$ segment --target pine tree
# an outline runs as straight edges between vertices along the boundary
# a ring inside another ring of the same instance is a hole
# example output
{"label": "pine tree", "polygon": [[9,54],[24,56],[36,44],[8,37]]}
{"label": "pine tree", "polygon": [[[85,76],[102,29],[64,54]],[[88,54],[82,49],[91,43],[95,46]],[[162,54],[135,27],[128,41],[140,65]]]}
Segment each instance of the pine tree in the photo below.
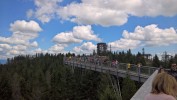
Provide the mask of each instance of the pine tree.
{"label": "pine tree", "polygon": [[157,67],[161,66],[160,65],[160,62],[158,56],[156,54],[153,59],[153,61],[152,66]]}
{"label": "pine tree", "polygon": [[133,81],[128,77],[127,77],[124,79],[123,80],[122,86],[123,84],[122,89],[122,96],[123,100],[130,100],[133,95],[135,94],[136,90],[136,86],[134,82],[135,81]]}

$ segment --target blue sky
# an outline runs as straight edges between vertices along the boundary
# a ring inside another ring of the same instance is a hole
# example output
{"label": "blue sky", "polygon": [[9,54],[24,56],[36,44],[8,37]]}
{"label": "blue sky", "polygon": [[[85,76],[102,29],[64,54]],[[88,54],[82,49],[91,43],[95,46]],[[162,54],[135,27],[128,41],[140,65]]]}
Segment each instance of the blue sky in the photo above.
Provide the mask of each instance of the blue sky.
{"label": "blue sky", "polygon": [[133,53],[141,52],[144,47],[146,53],[148,53],[161,55],[164,51],[166,51],[173,56],[177,52],[177,1],[175,0],[130,0],[0,0],[0,11],[1,15],[0,20],[0,59],[4,59],[16,56],[17,55],[41,53],[41,52],[46,53],[62,53],[71,52],[79,54],[87,53],[92,53],[96,48],[96,44],[100,42],[104,42],[111,46],[113,51],[121,51],[131,49]]}

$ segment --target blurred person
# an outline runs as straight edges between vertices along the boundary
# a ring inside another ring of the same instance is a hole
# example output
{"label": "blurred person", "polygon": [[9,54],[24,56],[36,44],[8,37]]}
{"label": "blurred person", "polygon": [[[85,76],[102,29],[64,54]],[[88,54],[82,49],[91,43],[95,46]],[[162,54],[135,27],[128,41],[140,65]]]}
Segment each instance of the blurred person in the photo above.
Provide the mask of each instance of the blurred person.
{"label": "blurred person", "polygon": [[170,69],[169,74],[173,76],[173,78],[174,76],[177,81],[177,65],[176,64],[172,64],[171,67],[171,71]]}
{"label": "blurred person", "polygon": [[164,71],[166,70],[162,67],[160,67],[158,71],[158,73],[166,72]]}
{"label": "blurred person", "polygon": [[131,66],[131,64],[129,62],[127,65],[127,69],[129,70]]}
{"label": "blurred person", "polygon": [[152,83],[152,88],[151,93],[150,93],[147,95],[146,95],[144,100],[177,100],[175,99],[177,96],[177,82],[174,77],[173,77],[167,73],[161,73],[157,74]]}

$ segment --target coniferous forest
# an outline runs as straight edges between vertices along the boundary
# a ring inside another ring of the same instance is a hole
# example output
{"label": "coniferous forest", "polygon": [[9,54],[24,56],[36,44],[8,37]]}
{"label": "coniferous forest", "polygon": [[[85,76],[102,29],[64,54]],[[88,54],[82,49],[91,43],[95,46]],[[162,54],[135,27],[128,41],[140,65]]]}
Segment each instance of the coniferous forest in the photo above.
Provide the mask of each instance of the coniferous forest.
{"label": "coniferous forest", "polygon": [[[87,70],[82,70],[78,68],[74,69],[74,73],[70,67],[63,64],[63,60],[64,56],[72,55],[70,53],[65,55],[63,54],[46,54],[37,54],[32,56],[28,55],[24,56],[17,56],[13,58],[7,60],[7,64],[0,64],[0,100],[121,100],[121,98],[124,100],[129,100],[139,88],[142,84],[136,82],[129,79],[129,77],[124,79],[120,78],[121,92],[122,97],[116,94],[111,84],[110,77],[109,75],[96,72]],[[124,53],[114,54],[111,55],[112,59],[126,60],[128,62],[136,62],[136,59],[140,59],[140,54],[132,55],[130,50],[126,53],[122,52]],[[146,64],[144,59],[141,59],[144,63]],[[154,65],[158,63],[153,62]],[[76,56],[73,53],[72,56]]]}

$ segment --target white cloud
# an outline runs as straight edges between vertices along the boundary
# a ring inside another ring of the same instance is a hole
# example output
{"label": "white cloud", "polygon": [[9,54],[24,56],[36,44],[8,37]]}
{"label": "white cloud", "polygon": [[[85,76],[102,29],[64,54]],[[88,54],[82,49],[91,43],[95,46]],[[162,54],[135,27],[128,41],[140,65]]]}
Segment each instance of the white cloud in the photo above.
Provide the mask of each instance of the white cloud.
{"label": "white cloud", "polygon": [[30,54],[42,53],[46,54],[44,53],[47,53],[47,50],[42,50],[41,48],[37,48],[37,49],[30,51]]}
{"label": "white cloud", "polygon": [[79,3],[73,2],[75,3],[68,4],[65,6],[60,6],[59,2],[62,2],[62,0],[34,0],[35,6],[36,4],[36,9],[34,10],[28,10],[27,15],[27,17],[31,17],[33,16],[38,19],[43,23],[48,22],[53,18],[58,17],[62,19],[63,20],[67,20],[80,24],[87,24],[89,25],[94,24],[104,26],[111,26],[115,25],[119,26],[124,24],[127,22],[128,18],[130,15],[135,16],[148,16],[152,17],[161,16],[173,16],[177,15],[177,8],[176,3],[177,5],[177,0],[83,0]]}
{"label": "white cloud", "polygon": [[0,52],[4,51],[2,50],[4,49],[0,48]]}
{"label": "white cloud", "polygon": [[89,25],[85,26],[75,26],[73,29],[73,36],[76,38],[86,40],[90,40],[101,41],[101,39],[96,36],[91,28],[91,26]]}
{"label": "white cloud", "polygon": [[146,27],[137,26],[135,29],[133,33],[125,31],[123,33],[124,38],[129,39],[135,40],[139,40],[143,42],[142,43],[146,46],[148,45],[151,46],[156,46],[167,45],[175,43],[177,43],[177,34],[174,28],[170,27],[172,28],[161,29],[156,26],[158,25],[153,24],[152,25],[144,26]]}
{"label": "white cloud", "polygon": [[120,11],[113,9],[108,9],[102,8],[95,6],[94,6],[91,4],[71,4],[67,6],[62,8],[58,11],[59,16],[63,19],[65,20],[69,20],[73,22],[75,22],[79,24],[93,24],[105,26],[118,25],[122,25],[126,23],[127,21],[128,16],[127,15],[125,12]]}
{"label": "white cloud", "polygon": [[8,44],[0,44],[0,50],[1,48],[0,52],[0,56],[4,57],[3,58],[7,57],[5,58],[10,57],[12,57],[16,55],[25,54],[25,52],[27,49],[27,47],[23,45],[17,45],[13,46]]}
{"label": "white cloud", "polygon": [[55,42],[58,43],[62,43],[63,45],[63,43],[67,44],[74,43],[79,43],[83,41],[79,39],[77,39],[74,37],[72,32],[67,32],[69,33],[63,32],[58,34],[53,38],[54,43]]}
{"label": "white cloud", "polygon": [[[53,41],[57,44],[53,46],[47,50],[51,53],[56,53],[61,52],[66,53],[66,51],[64,50],[69,44],[74,43],[80,43],[84,40],[85,40],[89,41],[87,40],[101,41],[101,39],[96,35],[94,33],[91,26],[89,25],[85,26],[77,26],[73,27],[73,30],[69,32],[62,32],[58,34],[55,37],[54,35]],[[80,53],[78,52],[86,53],[93,52],[93,49],[96,49],[96,46],[90,42],[86,42],[88,43],[84,43],[82,46],[76,47],[73,49],[75,53]]]}
{"label": "white cloud", "polygon": [[38,48],[33,51],[36,53],[42,53],[44,51],[40,48]]}
{"label": "white cloud", "polygon": [[[21,40],[17,38],[11,37],[5,38],[7,37],[1,37],[0,35],[0,42],[2,42],[10,44],[17,44],[28,45],[29,43],[28,44],[25,40]],[[13,40],[13,41],[12,42],[12,40]]]}
{"label": "white cloud", "polygon": [[[27,21],[22,20],[19,20],[15,21],[16,22],[10,24],[10,29],[12,32],[13,33],[11,37],[1,37],[0,35],[0,42],[2,42],[10,44],[18,44],[30,46],[30,44],[29,40],[31,40],[37,37],[38,37],[38,32],[42,31],[42,30],[37,22],[33,21],[25,22]],[[37,43],[32,43],[32,45],[36,44]]]}
{"label": "white cloud", "polygon": [[137,16],[149,16],[154,17],[162,15],[163,16],[175,16],[177,13],[177,9],[176,5],[177,1],[175,0],[167,0],[169,1],[165,0],[141,0],[141,5],[138,6],[131,11],[130,10],[130,14]]}
{"label": "white cloud", "polygon": [[38,47],[38,43],[35,41],[31,43],[31,46],[34,47]]}
{"label": "white cloud", "polygon": [[21,45],[15,45],[17,46],[12,46],[12,49],[19,51],[23,51],[27,50],[27,46]]}
{"label": "white cloud", "polygon": [[153,17],[162,15],[163,16],[175,16],[177,13],[177,5],[176,7],[177,1],[175,0],[150,0],[82,0],[82,3],[71,3],[71,4],[60,8],[58,12],[59,16],[64,20],[69,20],[73,22],[75,22],[79,24],[96,24],[104,26],[121,25],[125,24],[127,22],[128,18],[129,15],[136,16],[148,16]]}
{"label": "white cloud", "polygon": [[122,38],[119,40],[112,42],[111,42],[107,44],[112,46],[111,47],[115,50],[119,50],[130,49],[128,48],[132,49],[136,48],[140,46],[164,46],[172,44],[176,44],[177,42],[177,33],[174,28],[170,28],[162,29],[158,28],[157,25],[153,24],[152,25],[144,26],[146,27],[137,26],[134,31],[135,32],[129,32],[125,30],[124,30],[123,34],[123,38]]}
{"label": "white cloud", "polygon": [[68,46],[65,44],[57,44],[55,45],[50,47],[48,50],[49,53],[61,53],[65,52],[64,49],[64,48]]}
{"label": "white cloud", "polygon": [[77,46],[73,48],[73,51],[76,53],[80,53],[78,54],[82,53],[86,54],[91,53],[94,51],[92,50],[96,50],[96,45],[95,45],[91,42],[87,42],[83,43],[81,46]]}
{"label": "white cloud", "polygon": [[9,44],[0,44],[0,48],[2,49],[9,50],[12,48]]}
{"label": "white cloud", "polygon": [[13,32],[17,32],[28,33],[32,33],[30,34],[35,33],[42,31],[42,30],[37,22],[36,22],[32,20],[28,22],[27,22],[24,20],[19,20],[15,21],[15,22],[10,24],[10,28],[11,26],[10,30]]}
{"label": "white cloud", "polygon": [[109,26],[118,25],[118,26],[122,25],[126,23],[128,19],[128,16],[132,15],[133,16],[148,16],[152,17],[161,16],[173,16],[177,15],[177,8],[176,3],[177,5],[177,0],[83,0],[79,3],[72,3],[65,6],[60,6],[59,3],[63,1],[61,0],[34,0],[35,6],[36,4],[36,9],[34,10],[29,9],[27,12],[27,17],[31,17],[33,16],[38,19],[43,23],[48,22],[53,18],[58,17],[64,20],[68,20],[79,24],[87,24],[89,25],[94,24],[104,26]]}
{"label": "white cloud", "polygon": [[8,37],[4,37],[0,36],[0,47],[2,50],[0,52],[0,56],[4,58],[12,57],[16,55],[23,54],[28,54],[30,50],[36,48],[34,47],[38,47],[38,45],[37,41],[34,41],[35,38],[38,37],[38,33],[42,30],[38,23],[34,21],[29,21],[29,22],[22,20],[19,20],[15,21],[16,22],[10,24],[10,31],[12,31],[12,36]]}
{"label": "white cloud", "polygon": [[20,55],[25,54],[24,52],[13,49],[8,52],[9,53],[14,56],[16,55]]}
{"label": "white cloud", "polygon": [[71,32],[62,32],[56,35],[53,39],[54,42],[61,44],[67,44],[76,43],[80,43],[84,40],[90,40],[101,41],[101,39],[97,37],[94,33],[91,28],[91,26],[87,25],[89,26],[77,26],[73,27],[73,31]]}
{"label": "white cloud", "polygon": [[58,3],[62,1],[63,0],[34,0],[34,2],[37,7],[35,10],[36,11],[30,10],[32,9],[28,10],[27,15],[27,17],[31,17],[33,16],[40,20],[40,21],[44,23],[48,22],[53,18],[55,17],[55,14],[58,8]]}
{"label": "white cloud", "polygon": [[26,12],[27,18],[32,18],[30,17],[34,16],[34,11],[31,9],[30,9]]}
{"label": "white cloud", "polygon": [[136,40],[127,39],[121,38],[122,39],[112,42],[108,43],[109,47],[111,45],[112,50],[125,50],[137,48],[140,44],[140,41]]}

